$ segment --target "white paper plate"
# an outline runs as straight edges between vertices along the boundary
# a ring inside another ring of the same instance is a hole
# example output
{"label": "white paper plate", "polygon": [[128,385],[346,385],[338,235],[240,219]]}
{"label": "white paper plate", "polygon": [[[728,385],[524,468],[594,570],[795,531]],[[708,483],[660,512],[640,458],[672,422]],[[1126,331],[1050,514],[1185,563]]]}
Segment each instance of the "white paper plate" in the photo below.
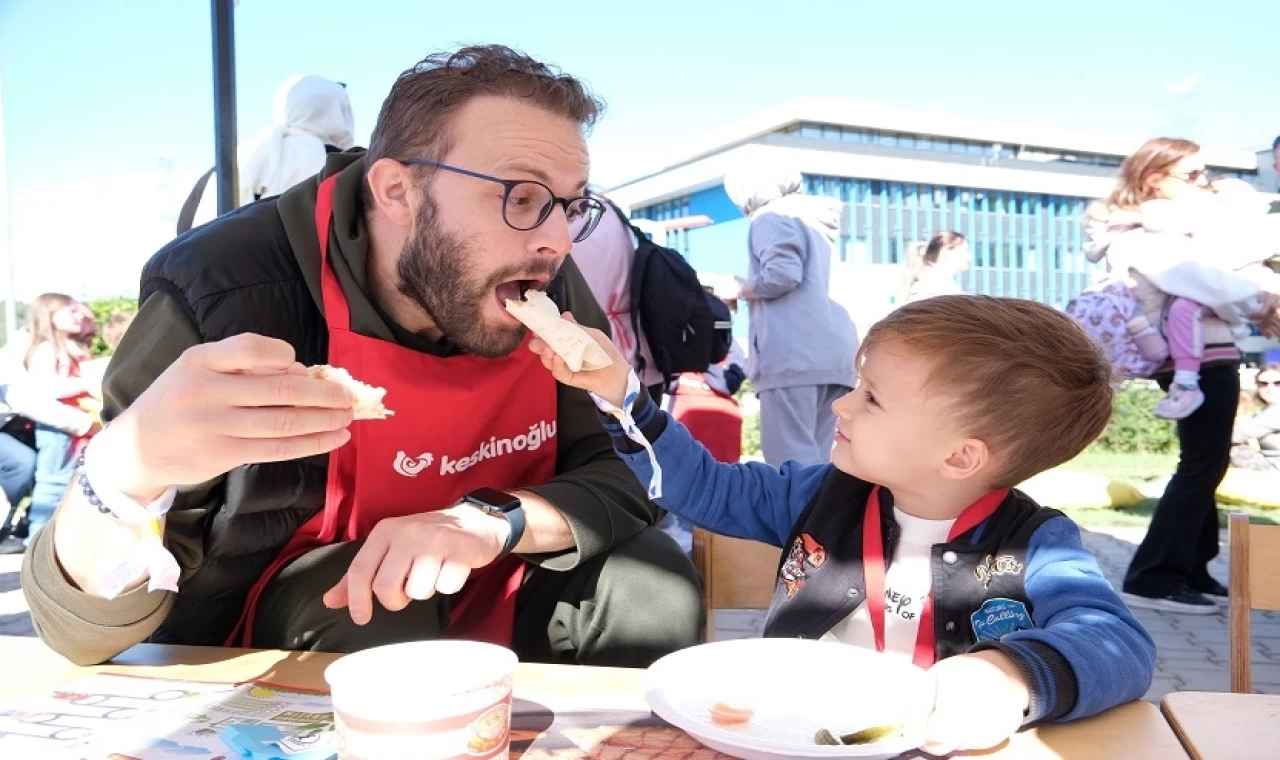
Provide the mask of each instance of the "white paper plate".
{"label": "white paper plate", "polygon": [[[926,673],[906,660],[839,643],[793,639],[753,639],[706,644],[670,654],[652,665],[646,676],[645,691],[649,707],[660,717],[713,749],[747,760],[775,760],[779,758],[857,758],[887,760],[919,746],[920,722],[931,685]],[[837,736],[883,724],[907,724],[907,733],[902,738],[856,746],[819,746],[812,737],[823,727]],[[741,728],[713,724],[709,708],[717,702],[753,710],[753,718]]]}

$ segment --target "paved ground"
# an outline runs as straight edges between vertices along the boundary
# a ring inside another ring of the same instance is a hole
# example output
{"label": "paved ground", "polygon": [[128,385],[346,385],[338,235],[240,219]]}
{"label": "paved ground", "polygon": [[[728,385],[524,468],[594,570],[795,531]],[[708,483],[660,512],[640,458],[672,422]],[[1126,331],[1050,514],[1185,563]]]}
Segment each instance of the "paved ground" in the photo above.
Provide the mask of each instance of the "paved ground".
{"label": "paved ground", "polygon": [[[1178,690],[1228,690],[1228,649],[1225,604],[1221,613],[1211,616],[1188,616],[1142,610],[1135,611],[1155,639],[1159,651],[1158,672],[1148,698],[1156,701],[1167,692]],[[1255,612],[1253,620],[1253,678],[1255,690],[1264,693],[1280,693],[1280,613]],[[1091,529],[1085,533],[1085,543],[1098,558],[1104,572],[1114,585],[1118,585],[1130,557],[1143,532],[1141,528]],[[0,556],[0,635],[34,635],[19,584],[20,556]],[[717,615],[717,636],[722,639],[741,638],[759,634],[763,621],[763,611],[724,611]],[[1228,579],[1225,553],[1210,568],[1221,581]]]}

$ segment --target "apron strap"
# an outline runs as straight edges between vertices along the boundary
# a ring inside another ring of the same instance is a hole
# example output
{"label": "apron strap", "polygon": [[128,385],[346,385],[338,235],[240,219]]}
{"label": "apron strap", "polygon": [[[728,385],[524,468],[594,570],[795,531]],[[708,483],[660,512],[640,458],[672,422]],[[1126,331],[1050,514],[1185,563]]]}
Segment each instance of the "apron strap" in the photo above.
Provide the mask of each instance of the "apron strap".
{"label": "apron strap", "polygon": [[322,303],[328,329],[350,330],[350,315],[347,302],[328,255],[331,232],[334,187],[338,176],[334,174],[320,183],[317,198],[315,216],[321,263],[321,281]]}

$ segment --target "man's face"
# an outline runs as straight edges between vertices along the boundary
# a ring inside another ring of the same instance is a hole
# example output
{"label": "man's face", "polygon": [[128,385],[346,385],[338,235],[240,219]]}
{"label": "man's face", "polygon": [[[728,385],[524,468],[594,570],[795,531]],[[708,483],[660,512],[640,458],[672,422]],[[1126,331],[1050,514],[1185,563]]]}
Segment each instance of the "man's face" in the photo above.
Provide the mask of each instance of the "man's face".
{"label": "man's face", "polygon": [[[470,354],[493,358],[507,355],[519,346],[527,330],[504,309],[504,300],[519,298],[524,288],[546,289],[573,244],[563,207],[557,204],[545,222],[530,231],[512,229],[503,219],[504,185],[443,170],[434,170],[417,212],[414,228],[397,261],[398,290],[423,308],[445,336]],[[470,101],[454,115],[449,130],[451,148],[441,163],[506,180],[537,180],[550,187],[557,197],[575,198],[584,194],[590,159],[578,124],[517,100],[485,96]]]}

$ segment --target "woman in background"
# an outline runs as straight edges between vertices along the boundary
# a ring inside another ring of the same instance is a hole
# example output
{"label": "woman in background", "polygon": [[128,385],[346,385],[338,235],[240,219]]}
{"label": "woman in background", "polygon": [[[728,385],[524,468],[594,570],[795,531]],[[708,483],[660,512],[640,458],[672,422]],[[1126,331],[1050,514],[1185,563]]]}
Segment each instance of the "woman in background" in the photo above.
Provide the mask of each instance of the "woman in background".
{"label": "woman in background", "polygon": [[968,270],[972,257],[967,239],[959,233],[949,230],[935,234],[927,244],[919,243],[914,245],[908,254],[907,267],[907,280],[904,304],[935,296],[960,294],[964,292],[957,279],[962,273]]}

